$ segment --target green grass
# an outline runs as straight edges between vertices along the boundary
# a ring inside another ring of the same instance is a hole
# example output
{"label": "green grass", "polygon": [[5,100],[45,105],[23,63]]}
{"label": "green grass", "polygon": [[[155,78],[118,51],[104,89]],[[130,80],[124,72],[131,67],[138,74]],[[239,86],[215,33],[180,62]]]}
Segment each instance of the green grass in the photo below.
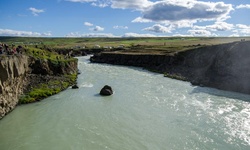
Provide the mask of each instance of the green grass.
{"label": "green grass", "polygon": [[51,51],[38,48],[37,48],[33,46],[27,46],[29,47],[25,47],[26,53],[25,51],[26,55],[28,55],[34,57],[36,59],[48,60],[49,61],[56,66],[59,65],[64,65],[65,67],[65,64],[72,61],[76,61],[78,59],[71,57],[65,58],[65,56],[64,55],[60,55],[56,52]]}
{"label": "green grass", "polygon": [[239,41],[243,38],[250,41],[250,37],[183,37],[157,37],[147,38],[149,37],[142,38],[144,37],[138,38],[51,38],[29,37],[0,37],[0,42],[9,44],[10,45],[17,42],[18,43],[21,45],[25,45],[30,46],[29,43],[35,42],[36,43],[41,43],[37,46],[39,47],[43,47],[45,45],[51,48],[71,48],[77,45],[80,46],[86,46],[90,48],[97,44],[101,46],[112,46],[116,47],[122,44],[128,47],[132,44],[137,45],[160,47],[165,45],[165,47],[181,47],[191,45],[195,45],[199,44],[206,45],[211,45],[218,44],[227,43],[235,41]]}
{"label": "green grass", "polygon": [[74,74],[70,75],[64,75],[64,80],[62,81],[60,77],[58,80],[54,80],[50,81],[46,84],[42,84],[38,85],[29,92],[21,96],[19,100],[19,104],[25,104],[35,102],[43,99],[50,96],[58,93],[65,89],[71,85],[75,83],[77,76],[77,74]]}
{"label": "green grass", "polygon": [[62,88],[55,86],[55,88],[51,88],[47,85],[45,84],[41,84],[40,86],[33,89],[28,94],[21,96],[20,100],[19,101],[20,105],[21,104],[31,103],[42,99],[58,93],[62,90],[60,89]]}

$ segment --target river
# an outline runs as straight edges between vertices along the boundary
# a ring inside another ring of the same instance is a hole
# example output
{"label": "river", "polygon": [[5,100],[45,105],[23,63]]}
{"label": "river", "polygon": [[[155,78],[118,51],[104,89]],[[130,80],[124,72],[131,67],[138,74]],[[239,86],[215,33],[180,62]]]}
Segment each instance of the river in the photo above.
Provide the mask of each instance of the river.
{"label": "river", "polygon": [[[89,63],[89,57],[79,57],[79,69],[82,73],[78,77],[78,84],[80,88],[76,90],[70,88],[58,94],[36,103],[18,106],[16,109],[0,121],[0,150],[7,150],[105,150],[195,150],[250,150],[250,96],[232,92],[228,92],[209,88],[193,86],[190,83],[166,78],[161,74],[152,73],[136,67],[115,66],[104,64]],[[112,96],[106,97],[99,96],[100,89],[106,84],[112,86],[114,93]]]}

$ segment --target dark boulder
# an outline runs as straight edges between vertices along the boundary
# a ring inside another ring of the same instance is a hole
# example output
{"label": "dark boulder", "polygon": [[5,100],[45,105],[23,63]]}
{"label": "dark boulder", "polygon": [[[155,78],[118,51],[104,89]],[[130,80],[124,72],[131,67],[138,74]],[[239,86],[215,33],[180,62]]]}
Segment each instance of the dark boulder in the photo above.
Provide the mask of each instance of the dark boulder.
{"label": "dark boulder", "polygon": [[73,89],[77,89],[80,88],[76,85],[73,85],[72,88]]}
{"label": "dark boulder", "polygon": [[81,72],[78,68],[77,74],[81,74]]}
{"label": "dark boulder", "polygon": [[101,89],[100,94],[100,95],[105,96],[109,96],[113,94],[113,91],[111,87],[107,85],[106,85]]}

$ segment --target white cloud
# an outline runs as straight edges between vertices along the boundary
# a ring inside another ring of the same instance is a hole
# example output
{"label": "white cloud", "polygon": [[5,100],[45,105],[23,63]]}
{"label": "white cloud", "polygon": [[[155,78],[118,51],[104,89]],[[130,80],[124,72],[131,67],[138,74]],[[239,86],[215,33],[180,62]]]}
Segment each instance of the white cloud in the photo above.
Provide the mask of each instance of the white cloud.
{"label": "white cloud", "polygon": [[128,29],[128,27],[126,26],[119,26],[117,25],[112,27],[115,29]]}
{"label": "white cloud", "polygon": [[87,26],[93,26],[93,24],[88,22],[84,22],[84,25]]}
{"label": "white cloud", "polygon": [[78,2],[83,3],[94,2],[98,0],[64,0],[66,1],[73,2]]}
{"label": "white cloud", "polygon": [[170,22],[168,21],[164,23],[167,25],[169,25],[175,28],[189,28],[194,26],[192,25],[198,21],[195,20],[179,20],[181,21]]}
{"label": "white cloud", "polygon": [[195,25],[195,27],[194,25],[192,29],[197,30],[206,30],[206,26],[199,26]]}
{"label": "white cloud", "polygon": [[140,17],[138,17],[131,22],[136,23],[148,23],[153,21],[151,20]]}
{"label": "white cloud", "polygon": [[145,31],[149,31],[159,33],[171,33],[172,28],[170,27],[166,27],[159,24],[156,24],[151,27],[149,27],[142,29]]}
{"label": "white cloud", "polygon": [[250,26],[242,24],[236,24],[236,28],[237,26],[236,30],[234,30],[235,33],[243,35],[248,36],[250,35]]}
{"label": "white cloud", "polygon": [[82,34],[82,37],[118,37],[116,36],[111,33],[89,33],[87,34]]}
{"label": "white cloud", "polygon": [[34,16],[38,16],[39,12],[40,13],[46,12],[42,9],[38,9],[31,7],[29,9],[32,13]]}
{"label": "white cloud", "polygon": [[131,33],[126,33],[121,37],[156,37],[156,35],[150,34],[145,34]]}
{"label": "white cloud", "polygon": [[35,37],[48,36],[52,36],[51,32],[41,33],[29,31],[22,31],[7,29],[0,29],[0,36],[18,36],[31,37]]}
{"label": "white cloud", "polygon": [[92,2],[92,4],[90,5],[103,8],[111,5],[111,1],[109,0],[100,0]]}
{"label": "white cloud", "polygon": [[90,30],[95,31],[103,31],[104,29],[105,28],[98,26],[93,27],[95,28],[90,28]]}
{"label": "white cloud", "polygon": [[[98,26],[96,26],[92,28],[89,28],[89,30],[94,31],[103,31],[104,29],[105,28]],[[94,24],[88,22],[84,22],[85,27],[86,26],[90,26],[88,27],[94,26]]]}
{"label": "white cloud", "polygon": [[195,30],[191,29],[193,30],[188,30],[188,34],[189,33],[193,36],[206,36],[204,37],[213,36],[218,36],[216,34],[212,34],[210,31],[204,30],[199,29],[201,30]]}
{"label": "white cloud", "polygon": [[41,35],[47,37],[52,36],[51,32],[44,32],[46,33],[42,33]]}
{"label": "white cloud", "polygon": [[149,6],[153,4],[153,2],[146,0],[111,0],[112,4],[111,5],[112,8],[129,9],[137,10],[141,10],[145,9]]}
{"label": "white cloud", "polygon": [[212,31],[226,31],[231,30],[235,27],[233,26],[235,25],[224,22],[215,22],[215,24],[206,26],[206,28]]}
{"label": "white cloud", "polygon": [[64,36],[67,37],[90,37],[88,38],[97,37],[118,37],[116,36],[111,33],[93,33],[81,34],[77,32],[72,32]]}
{"label": "white cloud", "polygon": [[193,37],[193,35],[187,34],[175,34],[172,36],[177,37]]}
{"label": "white cloud", "polygon": [[237,27],[241,29],[250,29],[250,26],[242,24],[236,24],[236,28]]}
{"label": "white cloud", "polygon": [[77,32],[71,32],[67,34],[66,33],[65,37],[81,37],[81,34]]}
{"label": "white cloud", "polygon": [[204,31],[204,30],[207,31],[231,31],[236,27],[232,24],[231,24],[225,22],[215,22],[215,23],[211,25],[201,26],[193,26],[192,28],[193,30]]}
{"label": "white cloud", "polygon": [[250,9],[250,4],[246,4],[246,5],[241,4],[241,5],[236,6],[236,9],[245,9],[243,8],[247,9]]}
{"label": "white cloud", "polygon": [[198,20],[202,21],[211,20],[221,20],[229,18],[229,14],[233,9],[231,4],[226,4],[223,2],[205,2],[193,0],[185,0],[179,1],[169,0],[165,0],[163,1],[155,2],[155,3],[143,11],[143,18],[158,22],[161,21],[170,21],[191,20]]}
{"label": "white cloud", "polygon": [[144,9],[150,5],[154,3],[148,0],[64,0],[67,1],[71,2],[86,3],[91,3],[92,6],[105,7],[110,6],[111,8],[126,9],[140,10]]}
{"label": "white cloud", "polygon": [[90,38],[99,37],[106,37],[110,38],[115,37],[121,37],[119,38],[124,37],[157,37],[156,35],[150,34],[146,34],[130,33],[126,33],[123,35],[118,36],[114,35],[111,33],[89,33],[81,34],[78,32],[70,32],[72,33],[68,33],[68,34],[64,36],[67,37],[86,37]]}
{"label": "white cloud", "polygon": [[91,3],[92,6],[100,7],[103,8],[111,5],[111,0],[64,0],[66,1],[78,3]]}
{"label": "white cloud", "polygon": [[110,6],[111,8],[122,9],[130,9],[139,11],[142,13],[142,17],[138,17],[131,22],[155,22],[162,23],[165,21],[169,21],[174,22],[186,20],[184,21],[204,21],[213,20],[222,21],[230,18],[229,13],[233,10],[232,4],[227,4],[223,2],[207,2],[195,0],[162,0],[158,1],[148,0],[65,0],[72,2],[79,2],[81,3],[88,2],[92,3],[92,5],[101,7],[105,7]]}
{"label": "white cloud", "polygon": [[240,35],[236,33],[233,34],[228,36],[231,37],[240,37]]}

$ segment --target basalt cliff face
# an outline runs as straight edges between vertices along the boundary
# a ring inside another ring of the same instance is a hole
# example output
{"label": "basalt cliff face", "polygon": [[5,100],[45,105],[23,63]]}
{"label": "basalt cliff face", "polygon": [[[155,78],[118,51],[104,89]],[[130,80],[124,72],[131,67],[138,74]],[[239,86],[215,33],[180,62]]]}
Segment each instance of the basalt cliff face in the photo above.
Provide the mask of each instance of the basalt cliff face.
{"label": "basalt cliff face", "polygon": [[28,83],[27,79],[26,74],[29,73],[29,68],[28,57],[24,55],[20,55],[18,56],[7,56],[1,57],[0,64],[0,119],[9,112],[14,109],[18,102],[19,94],[20,96],[23,92],[24,88],[27,84]]}
{"label": "basalt cliff face", "polygon": [[195,49],[177,53],[169,55],[161,54],[141,54],[117,52],[107,53],[100,53],[95,55],[90,59],[92,62],[105,63],[120,65],[137,66],[145,68],[151,70],[167,74],[174,77],[180,77],[190,82],[195,85],[205,86],[212,87],[224,90],[239,92],[243,93],[250,94],[250,41],[243,42],[237,42],[226,44],[203,47]]}
{"label": "basalt cliff face", "polygon": [[0,57],[0,119],[4,117],[8,113],[13,110],[18,103],[20,97],[24,92],[32,89],[36,85],[48,82],[48,80],[54,80],[58,78],[63,80],[63,75],[70,74],[77,74],[77,60],[65,62],[61,62],[56,64],[54,62],[47,60],[36,59],[32,57],[24,55],[17,55],[5,56],[5,55]]}

